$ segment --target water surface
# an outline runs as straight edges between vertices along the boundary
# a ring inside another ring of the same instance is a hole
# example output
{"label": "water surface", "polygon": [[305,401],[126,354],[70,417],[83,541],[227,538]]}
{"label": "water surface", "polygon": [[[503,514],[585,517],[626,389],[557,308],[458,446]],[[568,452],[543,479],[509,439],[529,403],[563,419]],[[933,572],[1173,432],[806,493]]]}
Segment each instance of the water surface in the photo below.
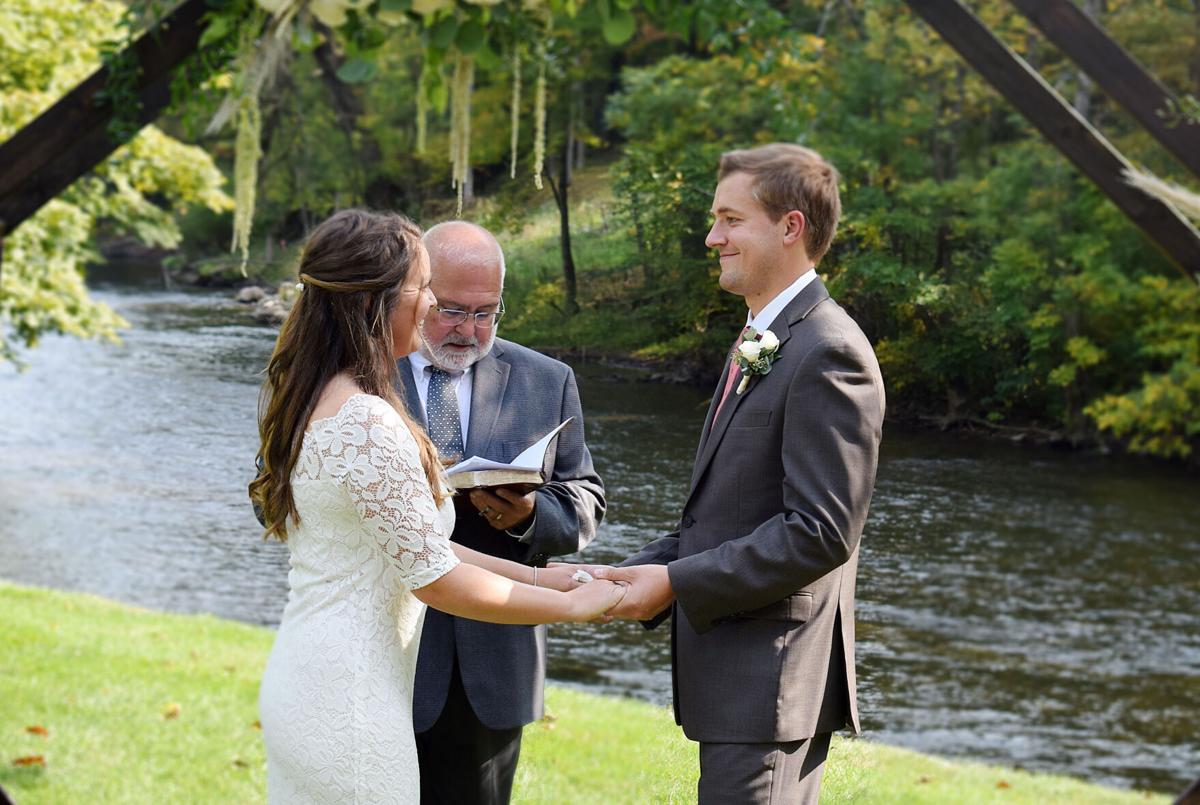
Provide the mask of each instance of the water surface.
{"label": "water surface", "polygon": [[[862,547],[858,600],[858,665],[864,730],[870,738],[927,751],[1077,775],[1108,784],[1176,791],[1200,773],[1200,572],[1200,485],[1195,474],[1158,465],[888,428],[876,495]],[[244,493],[257,440],[254,418],[258,385],[275,334],[249,320],[245,309],[217,294],[168,292],[123,286],[98,292],[133,323],[120,346],[50,337],[32,354],[28,373],[0,366],[0,576],[17,582],[92,592],[156,609],[215,614],[257,624],[276,625],[286,596],[286,547],[261,541]],[[614,562],[673,527],[682,504],[708,391],[640,382],[630,373],[593,364],[578,366],[589,444],[609,491],[609,515],[585,560]],[[627,623],[551,629],[550,676],[558,681],[665,703],[670,695],[668,634]]]}

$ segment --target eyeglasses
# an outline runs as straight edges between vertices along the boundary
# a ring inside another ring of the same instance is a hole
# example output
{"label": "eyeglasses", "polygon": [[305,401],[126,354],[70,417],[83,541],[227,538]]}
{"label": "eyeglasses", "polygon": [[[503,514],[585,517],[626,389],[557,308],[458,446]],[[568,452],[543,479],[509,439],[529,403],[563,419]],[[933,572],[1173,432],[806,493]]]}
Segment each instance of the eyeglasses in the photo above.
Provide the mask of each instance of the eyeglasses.
{"label": "eyeglasses", "polygon": [[505,313],[503,300],[500,300],[498,309],[494,311],[484,311],[472,313],[458,309],[447,308],[437,305],[433,308],[438,312],[438,322],[445,326],[457,327],[466,321],[468,317],[473,317],[475,327],[483,329],[489,329],[494,326]]}

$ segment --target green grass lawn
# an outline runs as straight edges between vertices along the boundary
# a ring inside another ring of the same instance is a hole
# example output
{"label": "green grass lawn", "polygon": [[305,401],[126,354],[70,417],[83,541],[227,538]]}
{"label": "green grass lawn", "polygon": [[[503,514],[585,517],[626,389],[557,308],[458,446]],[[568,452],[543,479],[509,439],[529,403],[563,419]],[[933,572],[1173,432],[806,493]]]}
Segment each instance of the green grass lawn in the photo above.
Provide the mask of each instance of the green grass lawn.
{"label": "green grass lawn", "polygon": [[[86,595],[40,590],[0,582],[0,784],[19,803],[239,803],[265,800],[265,772],[256,705],[258,682],[274,635],[268,630],[214,618],[153,613]],[[522,803],[660,803],[693,801],[697,764],[695,746],[683,739],[666,708],[552,687],[548,691],[547,718],[528,727],[513,800]],[[836,740],[827,768],[823,802],[896,803],[1104,803],[1167,802],[1167,797],[1105,789],[1076,780],[940,759],[860,740]]]}

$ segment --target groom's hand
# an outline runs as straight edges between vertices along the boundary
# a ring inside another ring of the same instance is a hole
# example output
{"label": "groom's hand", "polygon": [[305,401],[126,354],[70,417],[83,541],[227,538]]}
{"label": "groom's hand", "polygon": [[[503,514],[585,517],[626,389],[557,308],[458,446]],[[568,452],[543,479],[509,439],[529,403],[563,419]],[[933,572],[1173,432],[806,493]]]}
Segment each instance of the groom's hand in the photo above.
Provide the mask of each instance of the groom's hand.
{"label": "groom's hand", "polygon": [[606,614],[610,616],[638,620],[649,620],[670,606],[675,597],[670,581],[666,565],[640,565],[623,567],[601,567],[596,569],[595,577],[615,581],[624,581],[630,585],[620,603]]}
{"label": "groom's hand", "polygon": [[499,531],[512,530],[526,524],[533,514],[536,500],[536,492],[521,495],[513,490],[497,486],[494,491],[482,488],[472,490],[469,494],[470,501],[490,526]]}

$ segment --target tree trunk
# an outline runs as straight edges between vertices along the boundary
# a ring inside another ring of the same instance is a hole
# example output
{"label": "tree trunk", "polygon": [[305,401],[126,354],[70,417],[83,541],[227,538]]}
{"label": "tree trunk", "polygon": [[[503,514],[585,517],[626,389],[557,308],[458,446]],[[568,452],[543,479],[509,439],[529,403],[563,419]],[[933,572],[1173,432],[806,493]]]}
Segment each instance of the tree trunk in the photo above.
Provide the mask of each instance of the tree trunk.
{"label": "tree trunk", "polygon": [[547,177],[559,211],[560,225],[560,247],[564,280],[564,311],[569,317],[578,312],[576,267],[573,258],[570,230],[569,207],[569,189],[571,181],[572,159],[574,148],[574,102],[567,103],[564,137],[559,156],[559,181],[555,182],[552,175]]}

